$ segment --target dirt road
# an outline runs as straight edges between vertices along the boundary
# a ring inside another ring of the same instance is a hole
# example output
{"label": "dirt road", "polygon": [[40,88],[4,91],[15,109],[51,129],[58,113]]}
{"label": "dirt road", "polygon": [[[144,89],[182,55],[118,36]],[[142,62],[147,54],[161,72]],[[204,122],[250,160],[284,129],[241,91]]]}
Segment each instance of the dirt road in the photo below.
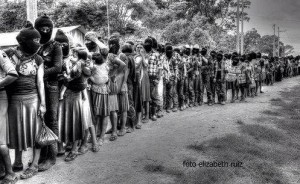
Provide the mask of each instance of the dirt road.
{"label": "dirt road", "polygon": [[107,141],[98,153],[88,152],[85,156],[80,156],[72,163],[63,162],[63,158],[59,158],[57,164],[50,170],[39,174],[32,178],[25,181],[20,181],[19,184],[27,184],[31,183],[38,184],[42,183],[51,184],[61,183],[72,184],[82,183],[86,184],[95,183],[126,183],[130,184],[135,183],[178,183],[178,178],[183,177],[186,173],[194,171],[192,168],[183,167],[183,161],[187,160],[198,161],[208,160],[207,156],[197,154],[187,147],[191,145],[217,137],[221,137],[228,133],[240,134],[236,121],[241,120],[247,124],[251,124],[258,118],[262,116],[261,112],[277,107],[271,107],[270,100],[276,98],[280,98],[280,91],[286,91],[295,86],[299,85],[300,77],[287,79],[283,82],[277,83],[273,86],[263,87],[265,93],[253,99],[248,98],[246,103],[227,104],[226,106],[216,105],[210,107],[206,105],[195,108],[190,108],[183,112],[166,114],[164,118],[156,122],[151,122],[144,125],[141,130],[136,130],[133,134],[128,134],[114,142]]}

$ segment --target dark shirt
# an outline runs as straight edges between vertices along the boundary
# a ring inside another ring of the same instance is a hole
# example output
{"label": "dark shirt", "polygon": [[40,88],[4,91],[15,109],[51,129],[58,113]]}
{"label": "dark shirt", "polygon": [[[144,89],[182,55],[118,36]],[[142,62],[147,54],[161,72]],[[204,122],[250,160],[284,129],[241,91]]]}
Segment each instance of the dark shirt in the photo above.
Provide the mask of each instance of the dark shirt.
{"label": "dark shirt", "polygon": [[45,66],[44,75],[45,81],[49,83],[47,84],[54,85],[58,85],[58,76],[61,72],[62,71],[62,67],[63,59],[62,50],[58,43],[52,40],[42,46],[39,51],[38,54],[43,58],[44,62],[44,68]]}

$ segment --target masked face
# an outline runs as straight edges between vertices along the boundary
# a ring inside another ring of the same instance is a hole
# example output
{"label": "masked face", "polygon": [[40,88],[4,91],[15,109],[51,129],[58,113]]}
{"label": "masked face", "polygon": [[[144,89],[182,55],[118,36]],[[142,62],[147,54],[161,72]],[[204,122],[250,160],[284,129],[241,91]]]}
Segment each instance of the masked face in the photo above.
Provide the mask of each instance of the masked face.
{"label": "masked face", "polygon": [[171,50],[167,50],[166,52],[166,56],[169,58],[171,58],[173,53],[173,51]]}
{"label": "masked face", "polygon": [[37,53],[41,46],[40,42],[39,44],[40,40],[41,39],[37,38],[36,39],[24,41],[23,43],[20,43],[20,49],[25,53],[29,55],[33,55],[33,54]]}
{"label": "masked face", "polygon": [[152,50],[152,46],[148,43],[145,43],[144,47],[146,51],[146,52],[150,52]]}
{"label": "masked face", "polygon": [[237,58],[234,58],[232,62],[232,64],[233,66],[237,66],[239,62]]}
{"label": "masked face", "polygon": [[193,49],[192,51],[193,55],[198,55],[199,53],[199,49]]}
{"label": "masked face", "polygon": [[62,49],[63,55],[65,57],[67,57],[68,56],[70,52],[69,45],[69,44],[65,42],[60,44]]}
{"label": "masked face", "polygon": [[100,65],[104,63],[105,60],[104,59],[102,55],[99,57],[95,60],[94,59],[95,64],[96,64]]}
{"label": "masked face", "polygon": [[202,50],[201,53],[202,56],[204,56],[208,53],[207,52],[206,50]]}
{"label": "masked face", "polygon": [[217,56],[217,60],[218,62],[222,61],[223,57],[224,56],[219,55]]}
{"label": "masked face", "polygon": [[109,47],[109,53],[117,54],[119,50],[120,46],[116,44],[110,44]]}
{"label": "masked face", "polygon": [[48,27],[42,27],[39,29],[38,30],[41,36],[40,43],[43,44],[47,43],[51,38],[52,34],[52,28]]}
{"label": "masked face", "polygon": [[190,51],[192,51],[188,48],[185,49],[185,54],[189,56],[190,55]]}
{"label": "masked face", "polygon": [[95,42],[89,41],[85,41],[85,44],[88,50],[91,51],[92,51],[97,48],[97,44]]}

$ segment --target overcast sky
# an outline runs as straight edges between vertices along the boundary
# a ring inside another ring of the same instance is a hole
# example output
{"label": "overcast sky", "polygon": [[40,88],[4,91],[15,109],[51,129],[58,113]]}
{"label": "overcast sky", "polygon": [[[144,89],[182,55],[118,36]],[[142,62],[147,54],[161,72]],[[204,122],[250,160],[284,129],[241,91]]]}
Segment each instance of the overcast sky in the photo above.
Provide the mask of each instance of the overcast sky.
{"label": "overcast sky", "polygon": [[[246,10],[250,17],[250,21],[245,23],[245,31],[249,30],[255,27],[261,35],[269,34],[273,34],[273,29],[272,25],[276,23],[276,27],[277,27],[279,26],[281,30],[286,30],[286,32],[281,34],[281,39],[285,44],[289,44],[294,46],[296,54],[300,54],[300,0],[251,0],[252,4],[250,9]],[[277,35],[277,28],[276,28],[276,33]]]}

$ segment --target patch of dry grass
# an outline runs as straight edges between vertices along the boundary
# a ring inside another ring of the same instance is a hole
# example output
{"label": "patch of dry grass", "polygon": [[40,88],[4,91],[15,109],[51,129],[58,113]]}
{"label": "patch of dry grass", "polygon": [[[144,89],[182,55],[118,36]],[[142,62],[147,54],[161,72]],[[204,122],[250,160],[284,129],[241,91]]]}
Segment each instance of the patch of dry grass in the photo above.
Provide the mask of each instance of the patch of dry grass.
{"label": "patch of dry grass", "polygon": [[265,126],[260,125],[256,124],[251,124],[253,125],[244,125],[240,127],[242,132],[247,134],[253,137],[257,140],[261,140],[265,141],[278,143],[284,141],[286,141],[287,138],[285,134],[279,131],[274,129],[268,128]]}
{"label": "patch of dry grass", "polygon": [[280,116],[280,113],[279,112],[275,112],[270,110],[266,110],[261,113],[263,113],[270,116]]}

